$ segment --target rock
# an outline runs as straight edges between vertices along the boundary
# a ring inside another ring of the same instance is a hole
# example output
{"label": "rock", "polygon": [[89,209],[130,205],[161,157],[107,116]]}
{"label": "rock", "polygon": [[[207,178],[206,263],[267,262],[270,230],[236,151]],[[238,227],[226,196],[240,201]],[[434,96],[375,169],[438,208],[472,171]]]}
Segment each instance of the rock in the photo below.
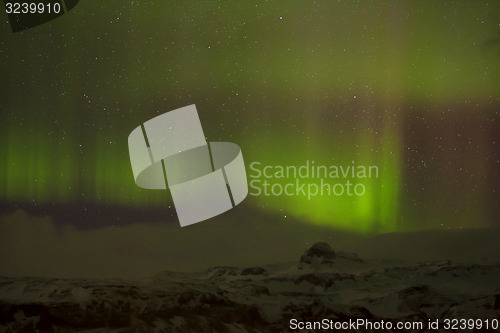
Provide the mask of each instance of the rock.
{"label": "rock", "polygon": [[260,267],[256,266],[258,267],[251,267],[243,269],[241,273],[242,276],[249,275],[262,275],[267,274],[267,272],[264,268]]}
{"label": "rock", "polygon": [[331,287],[335,285],[335,283],[332,277],[331,277],[326,274],[305,274],[295,279],[295,284],[299,284],[304,281],[309,283],[315,286],[320,286],[324,288],[326,290]]}
{"label": "rock", "polygon": [[312,245],[312,247],[305,251],[305,253],[301,256],[300,261],[302,263],[312,264],[313,262],[328,263],[332,263],[336,256],[335,252],[330,246],[330,245],[324,242],[319,242]]}
{"label": "rock", "polygon": [[341,252],[337,252],[336,255],[337,258],[343,258],[341,259],[357,262],[361,262],[359,263],[365,262],[356,254],[358,253],[351,253]]}
{"label": "rock", "polygon": [[209,268],[207,272],[208,274],[208,279],[222,278],[226,278],[230,276],[237,276],[239,272],[238,273],[238,269],[234,267],[217,266],[215,267]]}

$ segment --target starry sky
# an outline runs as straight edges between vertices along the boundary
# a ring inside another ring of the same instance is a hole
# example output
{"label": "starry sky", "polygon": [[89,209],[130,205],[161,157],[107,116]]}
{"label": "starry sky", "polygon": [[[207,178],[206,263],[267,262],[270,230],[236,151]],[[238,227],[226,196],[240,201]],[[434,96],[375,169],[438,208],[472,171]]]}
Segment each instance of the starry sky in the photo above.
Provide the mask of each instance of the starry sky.
{"label": "starry sky", "polygon": [[272,165],[301,165],[308,159],[324,165],[378,165],[380,177],[364,181],[368,191],[363,197],[317,197],[307,201],[302,197],[247,197],[240,211],[266,214],[274,222],[292,218],[312,226],[330,227],[362,232],[377,232],[486,227],[499,224],[499,212],[500,8],[500,1],[275,1],[241,2],[94,1],[82,0],[73,10],[53,21],[22,32],[12,33],[5,14],[0,24],[0,155],[0,208],[8,212],[18,208],[61,217],[57,223],[91,227],[156,220],[178,223],[169,191],[140,190],[134,183],[128,153],[127,136],[135,127],[158,114],[195,103],[208,141],[230,141],[240,145],[247,167],[253,160]]}

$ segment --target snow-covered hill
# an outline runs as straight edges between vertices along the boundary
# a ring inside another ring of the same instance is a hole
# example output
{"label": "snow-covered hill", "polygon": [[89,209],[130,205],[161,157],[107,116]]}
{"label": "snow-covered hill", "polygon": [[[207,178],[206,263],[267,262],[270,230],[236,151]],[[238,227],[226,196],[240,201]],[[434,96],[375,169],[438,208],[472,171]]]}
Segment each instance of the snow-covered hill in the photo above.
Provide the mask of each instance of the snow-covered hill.
{"label": "snow-covered hill", "polygon": [[430,319],[447,318],[500,319],[500,265],[480,265],[462,264],[448,261],[408,264],[379,260],[364,260],[355,254],[334,252],[327,243],[316,243],[301,256],[298,262],[258,267],[214,267],[204,272],[194,273],[162,272],[151,278],[132,280],[48,279],[40,278],[0,278],[0,332],[68,332],[72,331],[103,332],[274,332],[289,331],[290,318],[305,321],[328,319],[338,321],[358,318],[399,321],[405,320],[426,322]]}

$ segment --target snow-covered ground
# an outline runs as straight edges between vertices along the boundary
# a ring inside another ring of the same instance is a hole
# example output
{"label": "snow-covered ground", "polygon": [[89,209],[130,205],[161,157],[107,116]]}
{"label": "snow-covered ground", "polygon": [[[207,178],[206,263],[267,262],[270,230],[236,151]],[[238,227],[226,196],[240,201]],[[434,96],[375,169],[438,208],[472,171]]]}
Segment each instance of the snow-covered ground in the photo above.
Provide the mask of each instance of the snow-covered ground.
{"label": "snow-covered ground", "polygon": [[416,321],[426,322],[436,318],[500,319],[500,264],[464,264],[447,261],[407,264],[395,261],[363,260],[355,254],[334,252],[327,243],[316,243],[294,262],[258,267],[215,267],[199,273],[162,272],[153,277],[133,280],[52,279],[28,277],[24,278],[0,278],[0,332],[68,331],[102,332],[272,332],[289,331],[289,321],[293,318],[303,321],[318,321],[324,318],[343,322],[351,318],[368,318],[373,320]]}

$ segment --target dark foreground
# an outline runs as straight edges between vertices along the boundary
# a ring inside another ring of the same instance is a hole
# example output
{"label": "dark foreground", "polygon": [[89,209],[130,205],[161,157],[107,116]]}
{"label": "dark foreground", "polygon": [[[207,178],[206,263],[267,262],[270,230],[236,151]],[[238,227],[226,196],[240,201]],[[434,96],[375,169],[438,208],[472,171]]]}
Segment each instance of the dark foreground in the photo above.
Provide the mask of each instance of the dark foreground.
{"label": "dark foreground", "polygon": [[[185,273],[163,272],[151,278],[131,281],[121,280],[54,279],[34,278],[0,278],[0,332],[275,332],[293,331],[298,323],[326,320],[331,324],[362,318],[375,322],[390,322],[395,326],[399,322],[422,323],[423,328],[409,331],[445,331],[446,320],[475,319],[475,324],[462,331],[491,332],[500,319],[500,265],[475,265],[455,263],[450,261],[410,264],[382,261],[364,261],[355,254],[335,253],[326,243],[317,243],[303,254],[298,262],[270,266],[245,268],[215,267],[201,273]],[[344,332],[383,331],[403,331],[394,329],[372,330],[365,326],[340,331]],[[428,322],[440,320],[440,330],[428,330]]]}

